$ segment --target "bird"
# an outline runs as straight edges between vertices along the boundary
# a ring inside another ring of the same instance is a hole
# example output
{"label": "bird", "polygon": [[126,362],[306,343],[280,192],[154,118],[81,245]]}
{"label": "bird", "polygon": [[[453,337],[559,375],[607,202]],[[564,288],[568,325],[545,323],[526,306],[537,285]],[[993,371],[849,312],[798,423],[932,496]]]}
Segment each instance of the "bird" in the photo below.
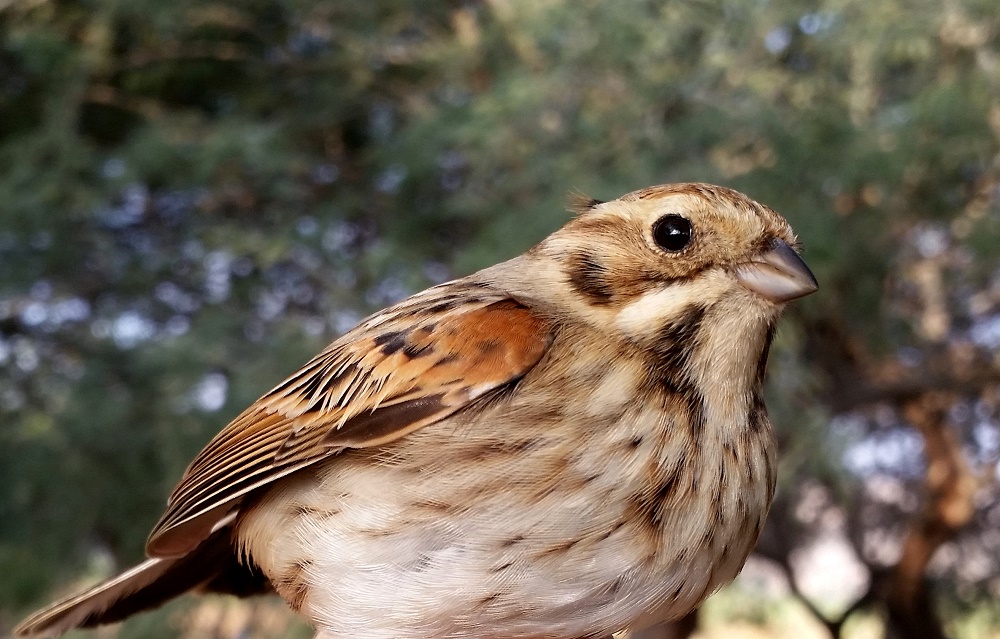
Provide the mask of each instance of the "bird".
{"label": "bird", "polygon": [[317,639],[600,638],[682,617],[740,572],[765,522],[776,486],[776,441],[762,396],[768,351],[785,303],[817,291],[817,281],[799,254],[797,238],[782,215],[734,190],[698,182],[645,187],[608,202],[577,195],[567,223],[518,257],[420,292],[368,317],[241,413],[215,436],[188,466],[147,541],[145,562],[30,616],[15,629],[16,636],[55,636],[68,630],[115,622],[190,591],[247,595],[274,591],[315,628]]}

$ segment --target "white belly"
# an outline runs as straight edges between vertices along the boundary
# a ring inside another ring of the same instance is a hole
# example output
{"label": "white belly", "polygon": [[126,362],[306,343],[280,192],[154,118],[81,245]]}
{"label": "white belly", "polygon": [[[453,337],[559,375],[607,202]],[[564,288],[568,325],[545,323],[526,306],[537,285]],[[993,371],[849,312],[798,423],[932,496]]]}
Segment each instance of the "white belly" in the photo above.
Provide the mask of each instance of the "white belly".
{"label": "white belly", "polygon": [[[743,469],[726,474],[697,459],[684,460],[698,472],[673,479],[668,493],[658,494],[657,478],[674,457],[695,454],[674,434],[666,440],[648,436],[635,445],[635,433],[653,433],[652,413],[630,415],[628,428],[604,429],[563,439],[549,428],[509,429],[491,439],[474,434],[488,429],[448,422],[432,425],[379,451],[353,451],[279,483],[241,517],[237,532],[242,547],[271,579],[282,596],[314,622],[323,638],[364,636],[374,639],[565,637],[604,636],[642,620],[644,624],[683,615],[738,572],[760,529],[770,496],[763,477],[746,487],[751,474]],[[653,521],[649,510],[657,499],[663,502]]]}

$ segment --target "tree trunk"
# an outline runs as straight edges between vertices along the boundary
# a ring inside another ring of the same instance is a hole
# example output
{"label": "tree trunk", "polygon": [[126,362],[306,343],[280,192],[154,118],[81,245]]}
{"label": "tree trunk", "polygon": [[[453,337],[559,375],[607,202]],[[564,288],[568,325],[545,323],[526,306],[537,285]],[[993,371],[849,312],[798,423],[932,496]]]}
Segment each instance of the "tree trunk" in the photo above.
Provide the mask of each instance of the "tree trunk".
{"label": "tree trunk", "polygon": [[947,639],[935,609],[925,576],[926,569],[936,550],[970,521],[974,513],[973,498],[976,481],[963,455],[959,441],[947,422],[947,412],[954,399],[944,393],[924,394],[906,403],[903,410],[905,416],[921,434],[924,442],[926,495],[924,507],[911,524],[903,543],[903,549],[899,561],[890,571],[884,596],[887,609],[887,636],[891,638],[922,639]]}

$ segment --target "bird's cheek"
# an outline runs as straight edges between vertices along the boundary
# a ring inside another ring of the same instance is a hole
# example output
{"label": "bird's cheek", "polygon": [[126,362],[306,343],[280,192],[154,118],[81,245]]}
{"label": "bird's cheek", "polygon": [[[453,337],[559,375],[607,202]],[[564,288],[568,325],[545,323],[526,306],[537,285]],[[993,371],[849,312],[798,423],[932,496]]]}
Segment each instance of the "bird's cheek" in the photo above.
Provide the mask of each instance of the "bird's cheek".
{"label": "bird's cheek", "polygon": [[708,309],[724,298],[733,287],[732,277],[723,272],[715,270],[706,270],[694,278],[664,282],[661,287],[642,294],[622,308],[615,317],[616,328],[628,338],[639,341],[657,337],[664,327],[681,321],[690,316],[692,308]]}

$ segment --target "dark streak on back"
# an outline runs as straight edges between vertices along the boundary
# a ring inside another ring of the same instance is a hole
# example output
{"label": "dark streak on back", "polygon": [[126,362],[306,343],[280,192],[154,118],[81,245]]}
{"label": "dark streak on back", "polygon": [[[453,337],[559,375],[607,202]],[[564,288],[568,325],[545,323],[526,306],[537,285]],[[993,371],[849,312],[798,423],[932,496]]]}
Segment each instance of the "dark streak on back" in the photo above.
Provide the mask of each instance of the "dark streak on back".
{"label": "dark streak on back", "polygon": [[379,335],[373,339],[374,345],[382,347],[382,353],[387,356],[391,355],[400,350],[406,346],[406,331],[391,331]]}
{"label": "dark streak on back", "polygon": [[429,344],[418,346],[411,344],[407,344],[401,351],[409,358],[413,359],[432,354],[434,352],[434,348]]}

